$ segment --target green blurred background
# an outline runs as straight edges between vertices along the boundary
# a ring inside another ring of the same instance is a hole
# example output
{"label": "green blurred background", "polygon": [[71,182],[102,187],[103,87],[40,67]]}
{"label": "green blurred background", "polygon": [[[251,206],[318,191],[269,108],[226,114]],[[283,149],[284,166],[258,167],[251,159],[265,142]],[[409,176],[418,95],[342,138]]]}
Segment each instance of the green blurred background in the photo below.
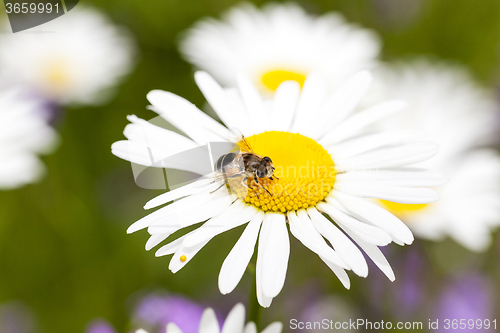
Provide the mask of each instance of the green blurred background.
{"label": "green blurred background", "polygon": [[[169,257],[154,258],[154,251],[144,251],[147,232],[126,235],[127,226],[147,213],[141,208],[145,202],[161,192],[142,189],[134,184],[130,164],[112,155],[109,150],[112,143],[123,138],[122,132],[127,122],[125,116],[132,113],[149,120],[155,115],[147,109],[146,93],[153,89],[169,90],[203,107],[204,99],[194,83],[191,66],[182,60],[177,50],[178,34],[203,16],[219,16],[221,12],[239,2],[230,0],[205,1],[155,0],[146,1],[128,0],[80,1],[91,4],[107,13],[115,23],[126,26],[135,37],[140,51],[135,70],[121,85],[115,97],[106,106],[65,109],[56,126],[61,136],[61,145],[54,154],[44,157],[49,172],[41,182],[17,190],[0,192],[0,303],[18,300],[30,307],[37,319],[40,332],[57,333],[83,332],[87,323],[95,317],[107,318],[121,333],[128,330],[133,295],[141,291],[162,289],[186,295],[204,304],[218,306],[226,311],[238,301],[246,301],[251,282],[247,276],[230,296],[220,296],[217,287],[217,277],[221,264],[242,230],[238,228],[211,242],[182,270],[174,276],[168,269]],[[320,14],[334,9],[343,13],[348,20],[376,30],[383,38],[382,59],[389,60],[417,55],[428,55],[465,64],[482,84],[496,89],[499,83],[500,35],[500,0],[323,0],[299,1],[309,12]],[[369,306],[373,279],[380,280],[380,272],[372,268],[367,280],[352,275],[352,288],[347,292],[325,265],[293,238],[291,258],[285,288],[270,309],[264,311],[264,324],[280,319],[287,323],[290,317],[285,308],[308,293],[309,287],[314,286],[315,292],[340,294],[354,304],[364,316],[380,320],[401,319],[391,312],[390,300],[380,298],[380,313],[374,313]],[[429,264],[429,290],[440,290],[444,278],[471,265],[478,266],[495,282],[495,299],[499,299],[500,281],[498,233],[495,244],[485,254],[472,254],[451,241],[433,243],[417,240],[413,246],[423,252]],[[404,252],[409,250],[390,244],[389,260],[393,267],[404,263]],[[399,282],[380,281],[385,288],[396,288]],[[260,5],[265,1],[253,1]]]}

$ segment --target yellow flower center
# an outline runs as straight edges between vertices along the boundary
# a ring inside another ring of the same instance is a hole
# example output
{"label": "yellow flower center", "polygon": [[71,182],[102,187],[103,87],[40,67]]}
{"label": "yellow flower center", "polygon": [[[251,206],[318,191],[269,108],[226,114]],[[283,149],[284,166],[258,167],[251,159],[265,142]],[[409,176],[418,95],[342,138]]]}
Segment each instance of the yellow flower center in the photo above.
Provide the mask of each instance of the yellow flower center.
{"label": "yellow flower center", "polygon": [[48,63],[45,69],[45,77],[49,85],[55,89],[61,88],[69,84],[70,82],[69,74],[68,65],[65,61],[61,61],[53,61]]}
{"label": "yellow flower center", "polygon": [[291,80],[296,81],[300,84],[301,88],[302,88],[306,78],[306,75],[299,73],[291,71],[285,70],[273,70],[266,73],[262,75],[262,84],[274,92],[282,82]]}
{"label": "yellow flower center", "polygon": [[229,180],[230,188],[240,199],[265,211],[277,211],[286,212],[314,206],[325,198],[333,188],[336,172],[332,158],[326,150],[314,140],[299,134],[285,132],[271,131],[254,135],[246,139],[248,143],[255,153],[263,157],[267,156],[271,159],[275,168],[272,180],[268,178],[257,178],[258,183],[253,179],[247,179],[246,184],[248,188],[241,184],[241,180]]}
{"label": "yellow flower center", "polygon": [[384,207],[392,213],[397,216],[401,218],[418,213],[419,213],[428,208],[429,204],[404,204],[383,200],[379,200]]}

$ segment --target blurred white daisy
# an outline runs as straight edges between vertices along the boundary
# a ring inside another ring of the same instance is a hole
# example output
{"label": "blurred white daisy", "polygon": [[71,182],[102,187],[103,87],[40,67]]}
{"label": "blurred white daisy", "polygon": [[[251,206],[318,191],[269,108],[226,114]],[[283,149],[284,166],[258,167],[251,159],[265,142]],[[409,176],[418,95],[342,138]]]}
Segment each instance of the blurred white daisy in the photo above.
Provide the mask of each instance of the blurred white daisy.
{"label": "blurred white daisy", "polygon": [[180,50],[187,60],[199,68],[208,72],[225,86],[237,86],[236,74],[247,75],[262,92],[273,93],[282,81],[294,80],[302,84],[309,73],[316,71],[324,73],[328,76],[329,87],[334,88],[360,70],[372,68],[380,49],[379,39],[374,32],[349,23],[338,13],[329,13],[318,17],[308,14],[299,6],[291,3],[285,4],[272,3],[265,5],[261,10],[247,2],[226,12],[222,21],[211,19],[202,19],[186,32],[180,44]]}
{"label": "blurred white daisy", "polygon": [[492,97],[483,89],[477,86],[464,68],[439,63],[435,64],[425,60],[419,60],[414,62],[380,69],[381,84],[372,91],[372,98],[384,100],[388,98],[402,98],[409,101],[411,107],[395,116],[380,122],[378,129],[413,128],[427,132],[429,139],[439,144],[440,149],[439,154],[417,166],[435,169],[444,172],[450,177],[450,181],[439,189],[441,201],[426,205],[403,205],[385,201],[384,205],[408,224],[417,236],[439,241],[448,235],[470,250],[478,251],[485,250],[491,242],[490,230],[500,224],[500,159],[496,151],[486,148],[476,148],[494,140],[497,108]]}
{"label": "blurred white daisy", "polygon": [[[360,137],[360,129],[403,108],[406,102],[394,101],[378,104],[349,117],[370,85],[371,75],[367,72],[360,72],[345,83],[334,94],[328,95],[325,79],[313,73],[306,79],[302,92],[297,82],[289,81],[282,83],[271,101],[263,100],[249,80],[240,77],[238,90],[221,88],[206,72],[196,72],[195,78],[200,90],[228,128],[237,128],[244,134],[256,154],[269,157],[276,168],[272,179],[259,177],[258,184],[250,179],[230,194],[222,181],[200,187],[204,179],[162,194],[145,205],[146,210],[176,200],[175,202],[139,220],[128,229],[129,234],[146,227],[151,236],[145,248],[149,250],[180,229],[207,220],[203,226],[161,247],[155,255],[160,256],[175,253],[168,266],[174,274],[183,267],[216,235],[249,222],[241,237],[223,263],[219,277],[219,289],[224,294],[231,292],[239,282],[252,256],[259,237],[256,271],[258,301],[266,308],[282,288],[285,280],[290,249],[287,222],[293,235],[322,259],[335,273],[346,288],[351,287],[346,269],[364,277],[368,274],[367,263],[355,243],[359,245],[375,263],[393,281],[393,271],[377,246],[384,246],[393,241],[399,244],[409,244],[414,240],[410,230],[394,216],[365,198],[377,198],[406,203],[428,203],[438,200],[436,192],[425,187],[441,184],[445,179],[441,174],[404,166],[425,160],[437,153],[437,144],[420,141],[421,133],[413,131],[391,131]],[[111,150],[116,156],[141,165],[151,166],[150,157],[159,160],[210,142],[230,140],[230,131],[179,96],[165,91],[152,91],[147,95],[154,111],[184,132],[188,137],[157,127],[132,115],[124,133],[128,140],[114,143]],[[194,166],[179,166],[167,161],[163,166],[196,171],[200,161],[193,161]],[[243,186],[251,187],[247,193]]]}
{"label": "blurred white daisy", "polygon": [[[198,333],[258,333],[255,323],[250,322],[245,325],[245,307],[240,303],[233,307],[233,308],[228,315],[221,330],[215,313],[212,308],[207,308],[203,313],[200,323]],[[281,333],[283,325],[279,322],[274,322],[260,332],[263,333]],[[173,323],[169,323],[166,328],[166,333],[183,333],[177,325]],[[148,333],[141,329],[136,331],[136,333]]]}
{"label": "blurred white daisy", "polygon": [[128,34],[119,27],[113,26],[109,19],[97,10],[82,6],[78,6],[66,14],[39,27],[33,28],[20,33],[12,34],[1,34],[0,39],[0,64],[5,82],[27,85],[35,92],[48,99],[61,104],[75,103],[80,104],[96,104],[101,102],[111,93],[111,89],[119,82],[121,78],[131,70],[133,50],[133,44]]}
{"label": "blurred white daisy", "polygon": [[44,174],[44,166],[36,155],[50,152],[54,147],[57,140],[57,136],[55,132],[48,124],[44,116],[43,107],[40,101],[27,97],[25,93],[18,89],[0,90],[0,189],[10,189],[19,187],[37,180]]}

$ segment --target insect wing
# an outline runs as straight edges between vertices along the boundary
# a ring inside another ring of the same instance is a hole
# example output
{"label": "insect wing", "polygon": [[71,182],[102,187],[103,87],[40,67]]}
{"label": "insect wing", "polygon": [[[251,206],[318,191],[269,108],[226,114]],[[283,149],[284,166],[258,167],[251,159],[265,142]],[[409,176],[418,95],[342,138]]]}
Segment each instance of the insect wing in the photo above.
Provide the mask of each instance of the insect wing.
{"label": "insect wing", "polygon": [[203,176],[199,178],[193,183],[193,187],[198,188],[202,188],[210,185],[215,183],[219,183],[220,184],[225,179],[223,173],[215,171],[207,175]]}
{"label": "insect wing", "polygon": [[238,129],[234,128],[230,128],[231,141],[237,144],[241,152],[249,153],[253,153],[253,150],[248,142],[242,133]]}

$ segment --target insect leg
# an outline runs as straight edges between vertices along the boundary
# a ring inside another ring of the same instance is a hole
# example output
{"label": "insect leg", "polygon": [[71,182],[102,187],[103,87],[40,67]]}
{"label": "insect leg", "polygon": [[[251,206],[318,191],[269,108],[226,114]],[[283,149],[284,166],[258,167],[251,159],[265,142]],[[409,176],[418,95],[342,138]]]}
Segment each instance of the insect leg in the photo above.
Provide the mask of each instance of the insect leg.
{"label": "insect leg", "polygon": [[258,185],[265,190],[271,197],[273,195],[264,187],[260,184]]}
{"label": "insect leg", "polygon": [[222,183],[218,188],[210,192],[210,194],[212,194],[218,190],[227,183]]}
{"label": "insect leg", "polygon": [[264,189],[268,194],[272,196],[272,195],[263,185],[258,182],[256,175],[254,175],[254,179],[256,183],[258,186],[259,187]]}

